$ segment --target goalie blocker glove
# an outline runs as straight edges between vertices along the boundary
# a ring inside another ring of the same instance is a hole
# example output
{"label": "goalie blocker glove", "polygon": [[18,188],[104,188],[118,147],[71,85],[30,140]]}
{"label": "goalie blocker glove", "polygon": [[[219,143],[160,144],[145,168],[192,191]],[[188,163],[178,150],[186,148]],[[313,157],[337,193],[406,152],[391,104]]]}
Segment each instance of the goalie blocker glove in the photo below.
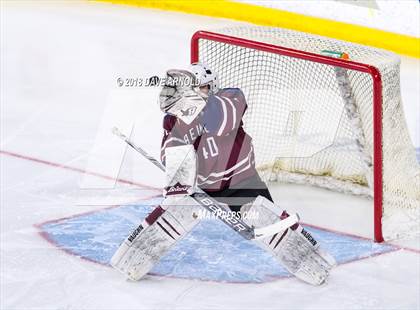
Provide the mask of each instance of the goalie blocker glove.
{"label": "goalie blocker glove", "polygon": [[166,165],[165,169],[167,186],[164,188],[163,195],[168,196],[180,195],[181,196],[193,194],[195,192],[197,173],[197,164],[196,153],[193,145],[187,144],[189,145],[184,145],[169,147],[165,148],[165,161]]}

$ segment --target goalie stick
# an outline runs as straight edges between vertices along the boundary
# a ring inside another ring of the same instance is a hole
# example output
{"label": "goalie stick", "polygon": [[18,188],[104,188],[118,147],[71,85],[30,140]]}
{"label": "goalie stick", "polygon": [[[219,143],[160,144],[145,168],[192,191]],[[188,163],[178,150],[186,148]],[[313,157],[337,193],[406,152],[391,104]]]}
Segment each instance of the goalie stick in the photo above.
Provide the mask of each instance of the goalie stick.
{"label": "goalie stick", "polygon": [[[248,240],[261,239],[274,235],[279,232],[285,230],[298,222],[299,218],[297,214],[291,215],[285,219],[273,224],[259,228],[252,227],[245,223],[242,219],[235,217],[227,217],[222,215],[228,211],[213,198],[203,191],[199,189],[199,192],[194,193],[191,197],[214,216],[218,218],[225,223],[225,224],[238,233],[244,238]],[[113,134],[117,136],[124,141],[131,147],[151,162],[161,170],[165,172],[165,167],[156,159],[134,143],[115,126],[112,130]]]}

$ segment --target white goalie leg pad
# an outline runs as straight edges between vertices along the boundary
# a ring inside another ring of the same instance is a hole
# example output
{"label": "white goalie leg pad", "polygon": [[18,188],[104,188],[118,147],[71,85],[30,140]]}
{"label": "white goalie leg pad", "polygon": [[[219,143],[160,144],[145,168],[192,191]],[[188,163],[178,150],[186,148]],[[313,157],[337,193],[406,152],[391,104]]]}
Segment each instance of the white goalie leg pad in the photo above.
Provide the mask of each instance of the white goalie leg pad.
{"label": "white goalie leg pad", "polygon": [[[266,238],[257,240],[256,241],[261,247],[273,254],[276,258],[287,270],[298,278],[308,283],[315,285],[319,285],[323,283],[327,280],[330,269],[336,264],[333,257],[320,249],[319,244],[312,235],[299,224],[295,224],[290,228]],[[241,209],[241,213],[248,212],[256,213],[258,216],[248,219],[244,216],[244,221],[255,227],[263,227],[280,221],[287,213],[267,199],[259,195],[252,204],[245,205]]]}
{"label": "white goalie leg pad", "polygon": [[111,259],[111,265],[130,279],[135,281],[139,280],[151,270],[163,256],[199,222],[197,215],[198,211],[201,207],[189,196],[173,197],[165,199],[161,206],[156,208],[122,243]]}
{"label": "white goalie leg pad", "polygon": [[288,229],[276,248],[272,248],[276,257],[288,271],[298,278],[313,285],[320,285],[326,282],[331,268],[335,265],[330,265],[307,241],[300,233],[291,229]]}

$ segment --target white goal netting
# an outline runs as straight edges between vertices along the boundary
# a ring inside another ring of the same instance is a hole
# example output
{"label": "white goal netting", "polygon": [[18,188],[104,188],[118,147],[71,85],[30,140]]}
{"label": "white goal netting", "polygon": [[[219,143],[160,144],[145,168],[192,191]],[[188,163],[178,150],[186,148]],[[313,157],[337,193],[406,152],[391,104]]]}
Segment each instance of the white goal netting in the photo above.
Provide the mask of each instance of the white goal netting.
{"label": "white goal netting", "polygon": [[[420,170],[408,132],[401,102],[399,68],[400,60],[395,54],[385,51],[360,45],[282,29],[261,27],[238,27],[218,30],[219,34],[275,45],[303,52],[289,55],[274,53],[255,46],[241,46],[224,39],[222,43],[205,37],[198,40],[198,59],[216,70],[219,75],[221,87],[237,87],[242,89],[247,97],[248,109],[244,117],[244,127],[253,139],[258,169],[265,180],[309,184],[348,193],[374,197],[373,184],[379,184],[383,197],[381,202],[382,218],[382,228],[375,227],[383,232],[385,239],[391,239],[419,232],[420,188]],[[372,74],[360,71],[356,66],[352,69],[320,63],[315,60],[305,60],[305,52],[321,55],[324,50],[347,53],[351,61],[374,66],[379,70],[383,88],[376,95]],[[381,103],[382,112],[380,124],[374,122],[374,99],[382,98]],[[382,146],[375,150],[374,134],[382,134]],[[381,174],[375,161],[382,161],[382,183],[378,183]]]}

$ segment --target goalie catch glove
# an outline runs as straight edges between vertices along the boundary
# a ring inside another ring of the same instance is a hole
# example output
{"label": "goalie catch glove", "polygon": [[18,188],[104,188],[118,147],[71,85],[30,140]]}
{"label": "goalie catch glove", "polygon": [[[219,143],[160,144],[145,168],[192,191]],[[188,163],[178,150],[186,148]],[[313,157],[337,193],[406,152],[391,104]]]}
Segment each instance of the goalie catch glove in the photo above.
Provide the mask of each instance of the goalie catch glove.
{"label": "goalie catch glove", "polygon": [[[330,271],[336,264],[335,259],[330,255],[321,249],[319,243],[310,233],[297,223],[290,228],[280,232],[268,238],[257,240],[259,246],[271,253],[289,272],[304,282],[314,285],[320,285],[326,282]],[[258,196],[255,201],[251,204],[244,205],[241,209],[242,214],[252,211],[257,213],[256,219],[250,219],[244,218],[245,222],[258,228],[259,227],[269,225],[288,217],[288,214],[270,201],[262,196]]]}
{"label": "goalie catch glove", "polygon": [[159,96],[160,109],[164,112],[175,116],[187,124],[190,124],[199,114],[205,106],[206,102],[194,89],[199,85],[199,82],[193,73],[185,70],[179,70],[173,69],[167,71],[167,75],[165,80],[165,84],[162,89]]}

